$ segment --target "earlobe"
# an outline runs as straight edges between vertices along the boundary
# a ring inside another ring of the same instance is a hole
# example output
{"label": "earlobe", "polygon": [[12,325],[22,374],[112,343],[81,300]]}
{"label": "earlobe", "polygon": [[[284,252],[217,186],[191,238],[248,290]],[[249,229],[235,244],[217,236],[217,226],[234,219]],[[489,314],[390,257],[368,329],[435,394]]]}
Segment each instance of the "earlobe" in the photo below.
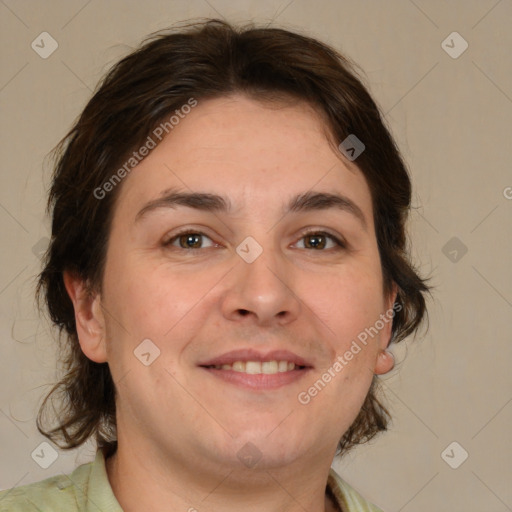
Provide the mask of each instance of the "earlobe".
{"label": "earlobe", "polygon": [[374,373],[379,375],[387,373],[393,369],[395,364],[395,360],[393,355],[389,350],[384,350],[379,352],[375,366]]}
{"label": "earlobe", "polygon": [[101,306],[101,295],[96,292],[91,292],[85,281],[78,276],[66,270],[63,275],[65,287],[74,307],[76,328],[79,341],[82,350],[87,357],[95,362],[102,363],[107,361],[105,339],[105,320]]}
{"label": "earlobe", "polygon": [[392,334],[393,319],[396,312],[394,307],[398,296],[398,286],[394,282],[386,304],[386,310],[385,315],[388,320],[385,325],[380,337],[380,343],[379,352],[375,363],[374,374],[383,374],[387,373],[393,369],[395,365],[395,360],[393,354],[387,349],[391,340]]}

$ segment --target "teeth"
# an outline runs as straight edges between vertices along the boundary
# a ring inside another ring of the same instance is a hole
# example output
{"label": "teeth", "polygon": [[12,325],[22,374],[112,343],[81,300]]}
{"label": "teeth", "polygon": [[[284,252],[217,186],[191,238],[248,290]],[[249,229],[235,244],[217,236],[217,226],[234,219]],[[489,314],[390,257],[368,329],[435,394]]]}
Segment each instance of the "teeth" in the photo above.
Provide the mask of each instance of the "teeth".
{"label": "teeth", "polygon": [[[236,361],[238,362],[233,363],[232,367],[233,371],[241,372],[245,372],[245,363],[241,361]],[[230,365],[225,365],[228,366],[232,366]],[[229,368],[224,368],[227,369]]]}
{"label": "teeth", "polygon": [[261,362],[251,361],[247,361],[245,365],[245,372],[248,374],[258,374],[262,373]]}
{"label": "teeth", "polygon": [[295,370],[296,366],[295,363],[286,361],[278,361],[274,360],[265,362],[255,361],[237,361],[232,364],[215,365],[214,369],[230,370],[250,374],[273,374]]}
{"label": "teeth", "polygon": [[271,361],[267,362],[263,362],[261,366],[262,370],[262,373],[267,374],[274,374],[278,372],[278,362],[276,361]]}

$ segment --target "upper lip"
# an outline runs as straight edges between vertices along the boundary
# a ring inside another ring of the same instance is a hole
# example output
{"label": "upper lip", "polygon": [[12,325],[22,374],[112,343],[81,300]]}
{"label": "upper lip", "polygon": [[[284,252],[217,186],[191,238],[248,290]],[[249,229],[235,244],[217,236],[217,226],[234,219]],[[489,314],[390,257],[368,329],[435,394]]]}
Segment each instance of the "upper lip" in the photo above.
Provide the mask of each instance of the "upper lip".
{"label": "upper lip", "polygon": [[275,361],[286,361],[294,363],[298,366],[312,367],[312,366],[307,360],[288,350],[273,350],[268,352],[262,353],[252,349],[240,349],[231,351],[199,363],[199,366],[210,366],[228,364],[232,364],[238,361],[258,361],[262,362]]}

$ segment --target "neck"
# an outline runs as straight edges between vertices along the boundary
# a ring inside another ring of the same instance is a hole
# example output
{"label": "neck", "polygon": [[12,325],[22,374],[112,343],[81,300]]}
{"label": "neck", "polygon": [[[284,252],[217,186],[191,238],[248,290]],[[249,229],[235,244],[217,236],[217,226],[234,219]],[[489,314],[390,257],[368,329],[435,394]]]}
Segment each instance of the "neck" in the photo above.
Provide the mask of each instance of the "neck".
{"label": "neck", "polygon": [[114,493],[124,512],[137,512],[141,510],[150,510],[157,512],[180,510],[191,512],[231,512],[243,510],[249,512],[333,512],[339,509],[326,495],[325,490],[330,466],[329,461],[321,467],[313,466],[310,460],[303,464],[297,463],[281,468],[264,469],[216,468],[208,467],[203,460],[191,458],[186,461],[162,458],[162,454],[125,444],[120,440],[116,453],[106,461],[107,474]]}

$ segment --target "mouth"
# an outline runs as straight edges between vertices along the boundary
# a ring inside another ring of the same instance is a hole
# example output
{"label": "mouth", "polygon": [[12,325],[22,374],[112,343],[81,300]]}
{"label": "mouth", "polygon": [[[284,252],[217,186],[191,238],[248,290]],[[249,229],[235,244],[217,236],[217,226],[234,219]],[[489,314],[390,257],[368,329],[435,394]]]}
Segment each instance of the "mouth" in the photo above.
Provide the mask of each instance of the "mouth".
{"label": "mouth", "polygon": [[273,351],[264,355],[252,350],[242,350],[240,351],[233,351],[198,365],[201,368],[209,372],[209,374],[226,382],[253,390],[264,390],[275,389],[295,382],[309,372],[313,367],[302,358],[288,351]]}
{"label": "mouth", "polygon": [[203,366],[207,368],[227,371],[225,370],[254,375],[263,374],[270,375],[292,371],[305,369],[306,366],[297,365],[293,362],[282,360],[279,361],[275,360],[261,362],[259,361],[243,361],[236,361],[232,364],[222,364]]}

